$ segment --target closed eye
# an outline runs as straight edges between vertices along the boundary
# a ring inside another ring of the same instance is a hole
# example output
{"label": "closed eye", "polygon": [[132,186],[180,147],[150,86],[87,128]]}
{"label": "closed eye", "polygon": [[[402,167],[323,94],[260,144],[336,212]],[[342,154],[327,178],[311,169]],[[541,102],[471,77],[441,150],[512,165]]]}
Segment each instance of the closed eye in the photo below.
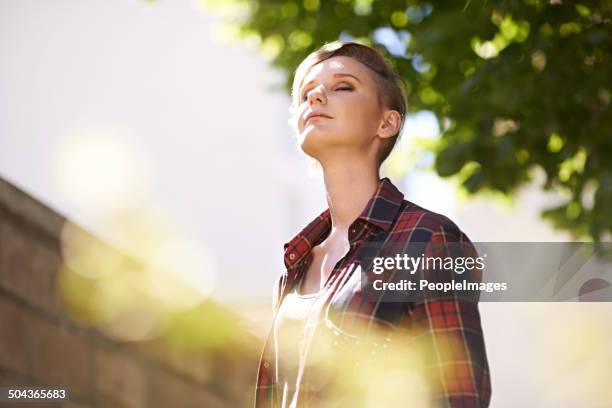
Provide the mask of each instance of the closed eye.
{"label": "closed eye", "polygon": [[[335,89],[338,91],[342,90],[343,91],[345,90],[350,91],[354,89],[350,86],[346,86],[337,88]],[[309,92],[305,92],[304,96],[302,98],[302,102],[306,101],[308,93]]]}

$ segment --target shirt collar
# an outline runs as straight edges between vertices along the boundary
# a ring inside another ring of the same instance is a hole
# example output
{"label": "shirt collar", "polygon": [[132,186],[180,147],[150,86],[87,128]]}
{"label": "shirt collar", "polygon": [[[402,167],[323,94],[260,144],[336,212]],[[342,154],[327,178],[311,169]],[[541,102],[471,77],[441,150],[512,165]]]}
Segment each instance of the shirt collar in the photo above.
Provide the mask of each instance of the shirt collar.
{"label": "shirt collar", "polygon": [[[387,232],[390,230],[395,220],[403,201],[404,196],[386,176],[380,180],[376,191],[368,202],[358,218]],[[285,264],[288,269],[294,267],[300,262],[331,228],[331,217],[329,207],[320,214],[289,241],[284,244],[285,253],[284,260]]]}

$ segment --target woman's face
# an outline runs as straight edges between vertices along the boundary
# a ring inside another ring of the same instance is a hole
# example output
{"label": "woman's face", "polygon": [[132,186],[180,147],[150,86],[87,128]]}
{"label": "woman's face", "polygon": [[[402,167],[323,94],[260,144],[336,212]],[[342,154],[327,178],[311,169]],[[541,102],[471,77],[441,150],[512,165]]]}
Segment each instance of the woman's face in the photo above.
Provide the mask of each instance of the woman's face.
{"label": "woman's face", "polygon": [[[300,86],[298,94],[299,100],[295,118],[301,147],[306,154],[319,160],[338,153],[348,154],[359,153],[375,156],[386,134],[379,131],[385,110],[380,107],[377,96],[377,86],[368,68],[353,58],[342,56],[336,56],[323,61],[313,66],[306,74]],[[324,115],[308,118],[312,113]]]}

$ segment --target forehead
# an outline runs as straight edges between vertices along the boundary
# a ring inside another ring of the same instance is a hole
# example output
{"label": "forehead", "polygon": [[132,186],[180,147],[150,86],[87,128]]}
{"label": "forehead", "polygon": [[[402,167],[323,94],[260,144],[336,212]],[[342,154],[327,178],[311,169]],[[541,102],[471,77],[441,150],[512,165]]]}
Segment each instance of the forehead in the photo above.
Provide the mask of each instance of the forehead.
{"label": "forehead", "polygon": [[321,78],[339,73],[346,73],[354,75],[363,83],[369,83],[370,77],[369,68],[353,58],[345,56],[334,56],[312,66],[305,74],[300,86],[301,87],[319,78]]}

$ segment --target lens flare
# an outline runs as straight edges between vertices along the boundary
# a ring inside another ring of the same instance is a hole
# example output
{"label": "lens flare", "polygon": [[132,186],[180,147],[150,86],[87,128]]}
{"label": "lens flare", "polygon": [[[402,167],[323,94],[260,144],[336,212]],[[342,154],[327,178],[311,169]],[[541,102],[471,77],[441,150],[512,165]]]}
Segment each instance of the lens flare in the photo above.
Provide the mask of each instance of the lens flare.
{"label": "lens flare", "polygon": [[83,209],[96,212],[110,210],[118,208],[128,208],[142,201],[149,191],[151,182],[151,170],[149,161],[141,149],[129,141],[127,136],[116,131],[103,131],[98,130],[78,132],[68,137],[59,144],[55,169],[58,186],[62,193],[73,203]]}

